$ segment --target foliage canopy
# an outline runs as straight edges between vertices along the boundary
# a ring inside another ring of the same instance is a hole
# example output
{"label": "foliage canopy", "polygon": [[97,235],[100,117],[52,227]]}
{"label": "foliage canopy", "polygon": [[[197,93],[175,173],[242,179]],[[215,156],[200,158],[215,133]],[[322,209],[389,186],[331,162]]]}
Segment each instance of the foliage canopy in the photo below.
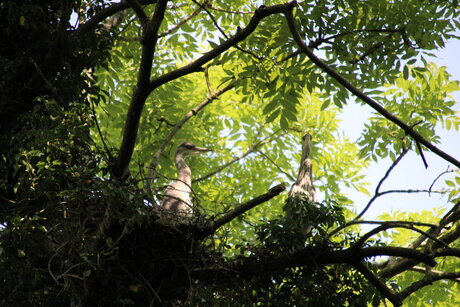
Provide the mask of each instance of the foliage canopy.
{"label": "foliage canopy", "polygon": [[[224,306],[382,306],[390,302],[395,306],[451,306],[459,304],[460,210],[460,161],[439,148],[439,129],[458,130],[460,122],[451,93],[460,90],[444,67],[438,67],[428,59],[460,29],[458,1],[349,1],[331,0],[299,1],[235,1],[208,0],[186,1],[145,0],[105,1],[1,1],[0,92],[0,305],[28,306],[140,306],[159,305]],[[447,179],[442,190],[425,189],[418,192],[447,194],[446,207],[427,212],[383,214],[380,221],[366,221],[366,212],[376,199],[392,192],[380,188],[409,151],[416,152],[426,164],[423,152],[431,151],[456,168],[439,174]],[[165,186],[177,177],[174,161],[175,148],[185,140],[214,149],[211,154],[186,160],[193,171],[194,216],[188,219],[160,207]],[[340,131],[339,116],[349,102],[371,106],[374,111],[357,141],[348,140]],[[311,158],[316,199],[309,193],[283,193],[286,187],[305,177],[305,148],[299,145],[312,135]],[[372,195],[363,179],[368,165],[390,160],[392,164]],[[358,213],[346,190],[367,194],[370,202]]]}

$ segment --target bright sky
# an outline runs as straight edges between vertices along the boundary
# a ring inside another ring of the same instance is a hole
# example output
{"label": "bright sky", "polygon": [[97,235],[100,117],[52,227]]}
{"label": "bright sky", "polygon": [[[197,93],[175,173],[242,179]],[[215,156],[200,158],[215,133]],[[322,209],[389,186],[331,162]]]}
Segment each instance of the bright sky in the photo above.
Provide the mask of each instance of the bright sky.
{"label": "bright sky", "polygon": [[[408,154],[398,165],[384,183],[380,190],[399,189],[428,189],[438,175],[448,168],[455,169],[455,167],[425,149],[424,153],[429,166],[426,170],[421,158],[413,153]],[[442,197],[438,194],[433,194],[429,198],[426,192],[421,194],[391,194],[382,196],[374,202],[372,206],[364,217],[366,219],[374,219],[383,212],[406,211],[418,211],[435,207],[446,206],[447,196]],[[358,138],[371,111],[370,107],[364,107],[354,103],[351,103],[345,107],[342,117],[342,125],[345,135],[354,141]],[[431,60],[439,66],[446,66],[448,71],[452,76],[452,80],[460,80],[460,64],[459,58],[460,40],[449,40],[445,48],[436,53],[438,58]],[[460,160],[460,133],[454,130],[446,131],[438,128],[437,132],[441,139],[441,143],[437,147]],[[369,190],[373,193],[378,183],[391,164],[391,160],[385,160],[378,165],[374,163],[367,172],[366,181],[372,183]],[[351,191],[351,196],[357,205],[358,212],[367,204],[369,197]],[[434,184],[433,190],[445,188],[444,180],[449,176],[444,176]],[[460,112],[460,91],[453,95],[457,101],[456,110]]]}

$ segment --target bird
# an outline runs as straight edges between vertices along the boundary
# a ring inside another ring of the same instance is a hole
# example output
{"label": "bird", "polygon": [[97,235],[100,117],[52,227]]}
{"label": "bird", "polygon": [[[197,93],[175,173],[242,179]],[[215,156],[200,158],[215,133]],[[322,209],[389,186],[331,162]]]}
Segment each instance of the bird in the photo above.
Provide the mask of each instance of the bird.
{"label": "bird", "polygon": [[193,206],[191,194],[192,192],[191,186],[192,180],[192,173],[190,167],[185,162],[185,157],[190,156],[199,155],[213,150],[206,148],[197,146],[190,142],[183,142],[177,148],[175,156],[175,162],[178,174],[177,180],[171,183],[165,190],[165,194],[161,204],[162,208],[168,209],[180,215],[189,217],[193,215]]}

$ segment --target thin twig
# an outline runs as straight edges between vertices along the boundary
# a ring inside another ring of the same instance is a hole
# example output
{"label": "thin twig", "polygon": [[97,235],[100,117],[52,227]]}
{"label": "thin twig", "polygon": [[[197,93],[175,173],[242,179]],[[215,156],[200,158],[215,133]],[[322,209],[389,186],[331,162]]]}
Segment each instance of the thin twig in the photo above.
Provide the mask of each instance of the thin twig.
{"label": "thin twig", "polygon": [[209,7],[210,9],[226,13],[235,14],[253,14],[253,12],[251,11],[237,11],[227,10],[220,8],[215,7],[211,5]]}
{"label": "thin twig", "polygon": [[279,165],[278,166],[274,160],[272,159],[266,154],[261,150],[257,150],[258,154],[259,153],[271,163],[282,173],[290,180],[295,182],[296,178],[282,169]]}
{"label": "thin twig", "polygon": [[199,112],[205,107],[218,98],[224,93],[230,90],[235,87],[235,82],[232,82],[225,87],[211,94],[204,100],[190,111],[177,123],[173,127],[158,149],[153,156],[152,161],[149,167],[150,170],[148,178],[150,182],[153,178],[157,167],[159,162],[159,158],[176,134],[182,127],[187,121]]}
{"label": "thin twig", "polygon": [[436,177],[432,183],[429,188],[430,192],[432,189],[432,188],[439,178],[448,173],[456,172],[460,171],[459,169],[454,170],[450,170],[448,165],[447,170],[443,172]]}
{"label": "thin twig", "polygon": [[[211,19],[213,23],[218,30],[227,40],[229,37],[225,32],[219,25],[217,22],[217,21],[213,14],[208,10],[206,5],[205,4],[201,5],[195,0],[192,0],[195,4],[200,5],[203,9],[208,15]],[[234,47],[239,50],[252,56],[257,59],[261,59],[262,58],[258,56],[252,52],[244,49],[240,47],[240,46],[236,44]]]}
{"label": "thin twig", "polygon": [[406,148],[398,157],[397,159],[393,161],[391,165],[380,180],[376,187],[374,195],[368,202],[361,212],[352,220],[348,222],[343,225],[338,227],[330,232],[328,236],[330,237],[337,233],[341,230],[351,225],[356,224],[356,220],[357,222],[368,210],[372,204],[376,199],[382,195],[380,191],[380,189],[385,180],[387,179],[392,171],[396,166],[408,152],[409,148]]}
{"label": "thin twig", "polygon": [[246,152],[242,153],[241,153],[229,161],[220,166],[213,171],[199,178],[193,180],[192,182],[197,182],[205,180],[211,177],[220,172],[226,168],[244,158],[250,154],[257,151],[260,147],[270,142],[276,138],[276,134],[282,130],[278,130],[274,132],[271,135],[249,147],[249,148]]}
{"label": "thin twig", "polygon": [[[164,37],[172,33],[173,33],[179,29],[180,29],[180,27],[186,23],[201,12],[203,10],[202,6],[199,4],[198,3],[199,8],[194,11],[187,16],[185,17],[175,25],[169,29],[164,32],[159,34],[158,37]],[[205,6],[210,2],[210,0],[206,0],[202,5]]]}
{"label": "thin twig", "polygon": [[[419,229],[415,227],[412,223],[408,222],[402,222],[404,223],[396,222],[386,222],[381,225],[368,232],[362,236],[359,240],[355,242],[351,248],[361,247],[368,239],[374,235],[386,230],[396,228],[403,228],[412,230],[418,232],[423,235],[429,238],[445,247],[449,247],[444,242],[438,239],[427,232]],[[429,225],[428,223],[429,227],[433,227],[436,225]]]}

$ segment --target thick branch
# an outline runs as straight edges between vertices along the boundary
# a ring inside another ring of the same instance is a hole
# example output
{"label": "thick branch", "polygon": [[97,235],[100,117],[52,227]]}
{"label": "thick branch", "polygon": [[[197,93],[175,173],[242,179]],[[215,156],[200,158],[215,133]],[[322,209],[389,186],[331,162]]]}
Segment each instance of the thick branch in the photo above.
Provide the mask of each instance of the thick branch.
{"label": "thick branch", "polygon": [[[144,87],[144,82],[140,82],[143,88],[139,89],[139,84],[133,97],[125,124],[123,138],[117,162],[114,169],[114,173],[115,177],[120,178],[127,176],[128,168],[134,148],[140,119],[143,107],[148,96],[154,89],[168,82],[194,72],[201,71],[203,65],[215,58],[230,48],[246,38],[255,30],[262,19],[275,14],[284,13],[291,9],[295,4],[295,0],[284,4],[269,6],[262,6],[257,9],[247,26],[239,31],[233,36],[221,44],[194,61],[180,68],[160,76],[158,78],[151,80],[149,85]],[[165,1],[160,1],[159,6],[158,3],[151,23],[152,27],[147,28],[147,33],[155,33],[154,37],[156,42],[158,28],[154,29],[154,27],[161,22],[165,7]],[[138,76],[143,76],[140,72]],[[144,37],[149,39],[149,36]],[[143,65],[141,64],[141,71]]]}
{"label": "thick branch", "polygon": [[439,276],[440,275],[444,275],[444,278],[442,279],[447,279],[457,282],[455,283],[460,283],[460,272],[444,272],[436,270],[429,268],[428,269],[424,267],[415,266],[409,270],[411,271],[420,273],[425,274],[429,272],[431,274],[435,274]]}
{"label": "thick branch", "polygon": [[[413,223],[407,222],[386,222],[381,225],[368,232],[361,237],[353,246],[354,247],[358,247],[362,246],[365,242],[367,240],[371,237],[380,232],[385,231],[392,228],[404,228],[416,231],[429,238],[441,244],[445,247],[447,247],[446,244],[435,237],[431,235],[427,232],[419,229],[415,227]],[[428,226],[432,227],[435,225],[429,225],[428,223]]]}
{"label": "thick branch", "polygon": [[147,24],[148,22],[148,18],[145,12],[138,1],[136,0],[125,0],[133,9],[143,25]]}
{"label": "thick branch", "polygon": [[376,275],[363,263],[360,261],[353,265],[377,290],[395,306],[401,306],[403,299],[399,293],[395,292],[391,289]]}
{"label": "thick branch", "polygon": [[287,3],[273,6],[262,6],[256,10],[253,16],[246,27],[240,30],[233,36],[226,40],[221,44],[194,61],[180,68],[165,74],[151,81],[150,86],[150,91],[152,91],[158,87],[170,81],[191,73],[201,71],[203,65],[212,60],[241,41],[247,38],[255,30],[262,19],[275,14],[281,13],[285,13],[295,5],[295,1],[292,1]]}
{"label": "thick branch", "polygon": [[139,123],[143,107],[150,92],[148,88],[149,85],[153,59],[155,49],[158,38],[158,30],[164,18],[167,2],[167,0],[159,0],[154,11],[151,21],[146,24],[141,42],[142,44],[142,52],[138,76],[137,84],[132,97],[127,116],[123,133],[123,137],[115,166],[113,172],[115,178],[126,178],[128,175],[128,169],[136,140]]}
{"label": "thick branch", "polygon": [[235,218],[241,215],[247,211],[255,207],[260,204],[264,203],[278,195],[286,189],[285,184],[279,184],[272,188],[266,193],[256,197],[238,206],[231,210],[221,217],[215,220],[209,225],[205,231],[205,234],[208,235],[213,233],[219,228],[224,225],[228,223]]}
{"label": "thick branch", "polygon": [[408,248],[383,246],[381,247],[374,247],[340,250],[333,250],[311,247],[306,248],[291,254],[281,254],[277,256],[266,256],[256,255],[224,263],[217,267],[200,269],[195,272],[199,278],[211,279],[225,277],[229,275],[248,278],[262,274],[270,274],[288,268],[303,266],[339,264],[346,264],[355,265],[357,261],[361,261],[367,258],[381,256],[394,256],[407,258],[422,262],[430,266],[434,266],[436,264],[432,257],[424,253]]}
{"label": "thick branch", "polygon": [[412,128],[397,117],[389,112],[377,102],[365,94],[315,55],[302,39],[300,34],[297,29],[292,9],[285,13],[287,22],[294,39],[301,49],[311,61],[331,77],[343,86],[354,95],[359,98],[383,116],[398,126],[414,139],[415,141],[420,143],[445,160],[446,160],[460,168],[460,161],[439,149],[427,140]]}

